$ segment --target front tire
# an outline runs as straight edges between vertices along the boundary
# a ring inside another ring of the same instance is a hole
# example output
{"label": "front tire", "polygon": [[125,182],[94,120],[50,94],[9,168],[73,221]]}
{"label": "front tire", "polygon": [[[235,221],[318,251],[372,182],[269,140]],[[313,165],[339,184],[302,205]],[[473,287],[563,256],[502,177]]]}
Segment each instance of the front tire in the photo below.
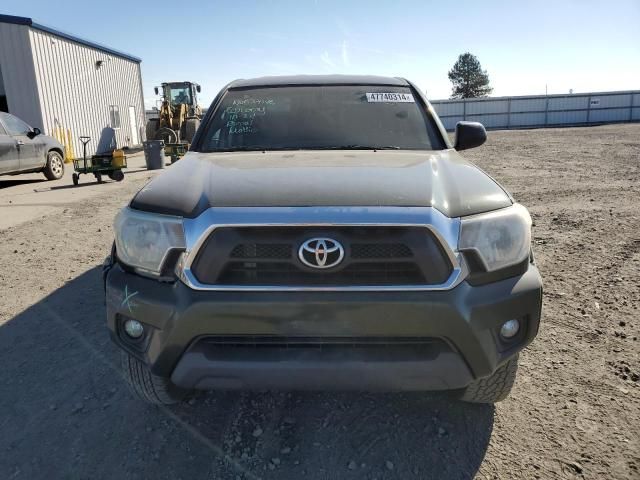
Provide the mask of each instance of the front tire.
{"label": "front tire", "polygon": [[115,181],[119,182],[123,180],[124,178],[124,173],[120,170],[114,170],[114,171],[108,173],[109,178]]}
{"label": "front tire", "polygon": [[170,379],[162,377],[152,374],[144,364],[134,357],[121,350],[121,364],[124,375],[132,391],[137,397],[146,402],[155,405],[171,405],[181,402],[185,397],[188,391],[174,385]]}
{"label": "front tire", "polygon": [[185,121],[184,127],[185,133],[184,138],[187,143],[191,144],[200,124],[200,120],[197,118],[190,118]]}
{"label": "front tire", "polygon": [[43,172],[47,180],[58,180],[64,176],[64,163],[62,155],[56,151],[50,151],[47,155],[47,161]]}
{"label": "front tire", "polygon": [[471,383],[464,391],[461,397],[462,401],[474,403],[494,403],[504,400],[509,394],[515,382],[518,364],[518,355],[516,355],[496,370],[491,376],[478,379]]}
{"label": "front tire", "polygon": [[173,130],[167,127],[163,127],[158,130],[155,135],[154,140],[163,140],[165,144],[173,144],[178,143],[178,134]]}

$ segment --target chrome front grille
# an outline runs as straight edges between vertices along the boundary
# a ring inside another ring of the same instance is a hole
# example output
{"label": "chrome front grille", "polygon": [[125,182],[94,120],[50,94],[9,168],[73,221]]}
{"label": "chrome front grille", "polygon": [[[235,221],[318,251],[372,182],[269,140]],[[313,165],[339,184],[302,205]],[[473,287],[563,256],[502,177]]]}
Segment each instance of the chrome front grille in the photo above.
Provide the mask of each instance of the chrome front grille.
{"label": "chrome front grille", "polygon": [[[191,270],[200,284],[219,286],[241,286],[276,287],[280,286],[309,287],[326,287],[418,285],[438,285],[444,283],[451,276],[454,266],[435,235],[427,228],[419,226],[258,226],[218,227],[211,232],[200,248],[191,266]],[[345,248],[344,260],[338,266],[325,270],[312,269],[302,263],[298,257],[298,250],[305,241],[314,237],[327,237],[339,241]]]}

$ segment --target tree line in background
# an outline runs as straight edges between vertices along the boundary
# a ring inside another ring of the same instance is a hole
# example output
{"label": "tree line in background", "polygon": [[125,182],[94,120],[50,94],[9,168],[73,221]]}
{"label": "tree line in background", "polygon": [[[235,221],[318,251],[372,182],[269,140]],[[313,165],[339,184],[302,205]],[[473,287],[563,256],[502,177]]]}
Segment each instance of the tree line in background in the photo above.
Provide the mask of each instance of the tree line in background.
{"label": "tree line in background", "polygon": [[486,97],[493,91],[489,84],[489,78],[486,70],[483,70],[477,57],[467,51],[459,56],[453,67],[448,73],[448,77],[453,85],[451,99]]}

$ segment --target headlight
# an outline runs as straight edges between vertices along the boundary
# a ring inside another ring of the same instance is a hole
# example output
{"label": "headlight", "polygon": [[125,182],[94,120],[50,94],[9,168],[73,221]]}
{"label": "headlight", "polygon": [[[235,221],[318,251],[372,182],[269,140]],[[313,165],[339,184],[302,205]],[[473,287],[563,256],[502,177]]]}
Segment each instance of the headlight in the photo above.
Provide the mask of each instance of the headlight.
{"label": "headlight", "polygon": [[488,272],[494,271],[523,262],[530,255],[531,231],[531,218],[526,208],[518,204],[514,204],[513,206],[485,214],[476,215],[463,218],[461,224],[461,232],[458,246],[460,251],[476,251]]}
{"label": "headlight", "polygon": [[141,212],[133,210],[127,207],[121,210],[116,217],[114,225],[117,255],[120,260],[140,272],[157,276],[161,274],[164,260],[167,253],[173,249],[185,249],[185,241],[182,218]]}

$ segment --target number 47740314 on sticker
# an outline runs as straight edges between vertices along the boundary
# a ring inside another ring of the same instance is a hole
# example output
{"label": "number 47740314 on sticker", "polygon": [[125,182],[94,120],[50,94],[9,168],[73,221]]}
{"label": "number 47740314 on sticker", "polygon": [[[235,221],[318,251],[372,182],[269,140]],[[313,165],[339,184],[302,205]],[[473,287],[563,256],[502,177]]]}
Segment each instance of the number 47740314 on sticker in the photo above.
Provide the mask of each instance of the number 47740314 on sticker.
{"label": "number 47740314 on sticker", "polygon": [[368,102],[414,102],[413,94],[401,93],[397,93],[391,92],[389,93],[366,93]]}

